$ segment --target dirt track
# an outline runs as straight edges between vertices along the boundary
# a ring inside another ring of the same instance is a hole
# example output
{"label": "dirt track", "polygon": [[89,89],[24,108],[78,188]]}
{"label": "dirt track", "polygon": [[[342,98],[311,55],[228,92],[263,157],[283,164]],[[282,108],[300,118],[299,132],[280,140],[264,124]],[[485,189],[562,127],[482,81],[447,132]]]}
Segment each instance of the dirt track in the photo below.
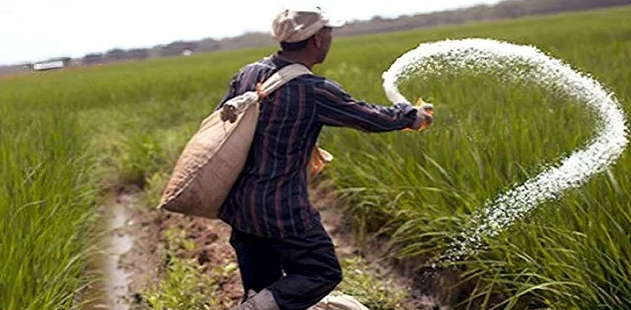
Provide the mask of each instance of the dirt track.
{"label": "dirt track", "polygon": [[[194,258],[209,274],[215,266],[235,266],[236,258],[233,250],[228,241],[231,230],[229,226],[219,221],[187,217],[172,213],[156,210],[143,205],[141,198],[143,194],[139,189],[127,189],[120,190],[114,203],[124,204],[127,208],[128,220],[125,226],[119,229],[118,234],[129,234],[133,239],[133,247],[120,258],[119,267],[130,275],[126,296],[117,301],[128,304],[131,309],[140,309],[143,302],[141,293],[150,286],[156,284],[164,268],[166,239],[164,233],[167,229],[175,227],[185,231],[187,240],[195,242],[196,246],[194,250],[182,252],[185,258]],[[332,237],[336,246],[336,251],[340,259],[351,258],[360,254],[347,224],[343,222],[343,213],[338,201],[330,188],[325,185],[310,191],[314,205],[321,213],[325,227]],[[220,289],[220,303],[226,307],[239,301],[243,293],[238,270],[217,278]],[[371,270],[383,277],[394,279],[397,286],[411,288],[412,280],[394,272],[387,262],[380,260],[383,255],[379,248],[373,246],[366,257],[371,264]],[[426,299],[417,297],[406,303],[405,309],[416,309],[426,303]]]}

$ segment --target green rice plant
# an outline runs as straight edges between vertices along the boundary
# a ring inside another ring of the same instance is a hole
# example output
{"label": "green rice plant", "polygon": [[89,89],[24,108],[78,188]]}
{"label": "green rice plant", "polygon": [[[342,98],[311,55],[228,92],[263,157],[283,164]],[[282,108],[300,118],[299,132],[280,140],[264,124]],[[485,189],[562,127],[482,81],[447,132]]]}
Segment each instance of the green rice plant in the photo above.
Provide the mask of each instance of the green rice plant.
{"label": "green rice plant", "polygon": [[344,259],[341,263],[344,273],[344,279],[332,294],[339,292],[352,296],[368,308],[372,310],[394,310],[401,309],[405,301],[409,296],[406,292],[392,283],[392,280],[384,280],[380,279],[371,271],[367,262],[360,258],[355,258],[351,259]]}
{"label": "green rice plant", "polygon": [[0,217],[0,309],[47,309],[70,308],[76,291],[81,287],[87,249],[91,239],[90,228],[95,216],[92,170],[92,157],[80,135],[81,129],[77,119],[68,113],[68,109],[60,108],[56,110],[34,111],[27,112],[12,110],[1,124],[2,137],[0,144]]}
{"label": "green rice plant", "polygon": [[179,252],[183,250],[193,250],[197,244],[183,237],[186,232],[176,228],[171,228],[165,232],[167,248],[166,258],[166,267],[158,284],[149,288],[143,294],[143,298],[146,302],[144,306],[148,309],[162,310],[175,309],[191,310],[212,309],[220,308],[219,301],[216,295],[219,288],[217,283],[210,277],[204,273],[204,267],[199,264],[196,259],[192,258],[188,259],[179,257]]}
{"label": "green rice plant", "polygon": [[[75,292],[81,287],[98,190],[126,183],[144,184],[155,198],[186,142],[223,96],[231,76],[243,65],[275,51],[273,47],[82,68],[53,72],[43,72],[4,78],[0,82],[0,247],[0,309],[71,309]],[[424,133],[367,134],[341,128],[326,128],[319,143],[336,157],[323,174],[333,180],[349,206],[347,211],[361,240],[380,234],[392,240],[392,255],[420,261],[423,268],[442,253],[466,224],[469,215],[497,195],[535,175],[584,144],[594,135],[591,115],[579,103],[531,85],[506,84],[499,76],[454,71],[437,77],[422,74],[402,85],[402,91],[412,100],[419,96],[436,104],[436,122]],[[629,286],[631,218],[630,204],[631,164],[627,150],[616,164],[584,186],[546,204],[498,236],[487,240],[485,250],[451,266],[460,270],[461,287],[468,287],[462,298],[452,300],[455,308],[540,309],[631,309],[631,290]],[[518,44],[531,44],[600,80],[617,97],[627,112],[631,109],[631,70],[626,70],[631,59],[630,7],[597,11],[479,23],[335,40],[327,63],[314,70],[341,83],[354,97],[388,105],[381,86],[381,75],[395,58],[423,42],[457,38],[480,37],[506,40]]]}

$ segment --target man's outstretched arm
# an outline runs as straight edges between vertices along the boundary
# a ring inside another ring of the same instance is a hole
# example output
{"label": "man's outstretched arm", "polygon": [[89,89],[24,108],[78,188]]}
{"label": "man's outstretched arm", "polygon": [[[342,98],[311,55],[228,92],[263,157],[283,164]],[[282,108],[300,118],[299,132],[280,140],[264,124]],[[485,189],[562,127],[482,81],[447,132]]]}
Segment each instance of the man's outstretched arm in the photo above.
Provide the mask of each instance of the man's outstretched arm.
{"label": "man's outstretched arm", "polygon": [[346,92],[336,83],[326,79],[324,82],[316,86],[315,91],[318,118],[324,125],[340,127],[348,127],[370,132],[380,132],[400,130],[409,128],[413,128],[418,117],[418,113],[417,109],[408,103],[399,103],[389,107],[370,104],[355,99]]}

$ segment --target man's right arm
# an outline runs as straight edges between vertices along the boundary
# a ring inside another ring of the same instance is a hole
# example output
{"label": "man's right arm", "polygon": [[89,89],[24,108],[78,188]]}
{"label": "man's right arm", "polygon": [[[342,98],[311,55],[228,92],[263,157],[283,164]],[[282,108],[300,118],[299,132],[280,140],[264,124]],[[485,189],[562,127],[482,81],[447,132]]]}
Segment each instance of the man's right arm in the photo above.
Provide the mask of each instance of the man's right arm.
{"label": "man's right arm", "polygon": [[417,119],[417,109],[412,106],[408,103],[402,103],[396,104],[390,107],[369,104],[363,101],[356,100],[346,92],[336,83],[326,79],[322,82],[315,86],[315,99],[317,107],[317,112],[319,120],[325,125],[343,127],[349,127],[369,132],[380,132],[400,130],[412,127]]}

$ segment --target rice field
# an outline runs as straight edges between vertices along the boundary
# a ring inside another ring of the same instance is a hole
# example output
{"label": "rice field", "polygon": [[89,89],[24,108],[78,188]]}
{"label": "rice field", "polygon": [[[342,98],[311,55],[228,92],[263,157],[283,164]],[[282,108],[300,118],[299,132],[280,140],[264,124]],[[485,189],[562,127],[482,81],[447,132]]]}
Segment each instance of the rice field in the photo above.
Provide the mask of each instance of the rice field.
{"label": "rice field", "polygon": [[[536,211],[495,238],[485,240],[484,250],[457,262],[435,261],[448,247],[472,213],[500,193],[528,179],[585,144],[595,135],[592,115],[583,105],[535,85],[507,83],[500,74],[453,73],[421,76],[408,81],[400,88],[409,99],[420,97],[436,104],[436,122],[423,133],[398,132],[374,135],[341,128],[325,128],[319,144],[336,157],[322,176],[331,179],[347,201],[348,209],[360,241],[378,234],[391,239],[393,256],[418,259],[420,271],[456,267],[468,295],[450,300],[459,309],[631,309],[631,159],[627,150],[613,167],[591,179],[587,184],[539,207]],[[275,51],[274,47],[256,49],[37,73],[0,79],[0,260],[0,309],[72,309],[76,292],[86,283],[84,272],[93,236],[91,229],[101,194],[116,184],[133,183],[142,185],[150,193],[158,193],[187,139],[225,93],[230,77],[243,65]],[[397,57],[423,42],[472,37],[500,39],[517,44],[532,45],[597,79],[613,92],[626,111],[631,111],[631,7],[456,26],[335,40],[327,63],[314,71],[339,82],[356,98],[387,105],[381,75]]]}

